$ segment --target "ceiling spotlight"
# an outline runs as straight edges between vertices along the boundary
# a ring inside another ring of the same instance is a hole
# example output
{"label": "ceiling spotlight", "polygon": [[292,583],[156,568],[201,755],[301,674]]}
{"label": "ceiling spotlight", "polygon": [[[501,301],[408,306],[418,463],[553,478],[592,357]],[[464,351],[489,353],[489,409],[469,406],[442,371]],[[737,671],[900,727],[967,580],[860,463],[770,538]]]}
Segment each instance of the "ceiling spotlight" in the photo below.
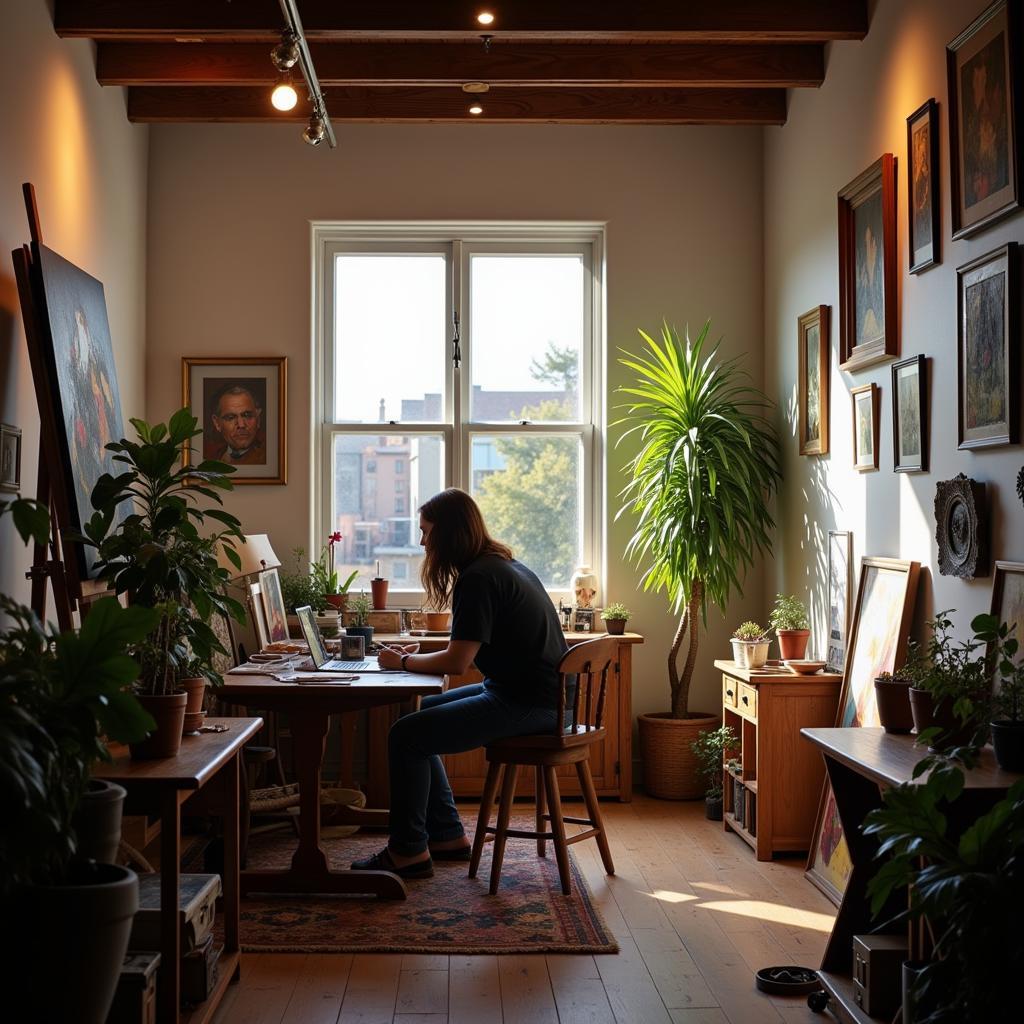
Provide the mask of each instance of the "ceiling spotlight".
{"label": "ceiling spotlight", "polygon": [[469,113],[473,115],[479,115],[483,113],[483,108],[479,105],[474,105],[469,108]]}
{"label": "ceiling spotlight", "polygon": [[322,143],[326,136],[326,128],[324,120],[315,113],[310,118],[309,122],[302,134],[303,140],[311,146],[316,146]]}
{"label": "ceiling spotlight", "polygon": [[488,92],[490,87],[488,83],[482,82],[466,82],[461,87],[462,91],[469,94],[483,94]]}
{"label": "ceiling spotlight", "polygon": [[479,24],[487,26],[493,24],[495,18],[493,13],[484,11],[477,15],[477,20]]}
{"label": "ceiling spotlight", "polygon": [[285,29],[282,33],[282,41],[271,50],[271,60],[277,70],[284,72],[292,69],[299,59],[299,47],[294,33],[289,29]]}
{"label": "ceiling spotlight", "polygon": [[289,75],[286,74],[273,90],[271,97],[272,104],[277,110],[285,112],[292,110],[296,105],[298,97]]}

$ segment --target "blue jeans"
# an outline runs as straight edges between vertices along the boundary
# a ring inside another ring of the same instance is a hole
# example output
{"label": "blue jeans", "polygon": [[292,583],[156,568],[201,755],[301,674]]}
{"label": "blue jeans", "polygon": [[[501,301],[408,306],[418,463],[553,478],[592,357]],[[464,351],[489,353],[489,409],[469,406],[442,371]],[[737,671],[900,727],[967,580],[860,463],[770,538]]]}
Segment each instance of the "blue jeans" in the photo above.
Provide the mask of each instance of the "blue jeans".
{"label": "blue jeans", "polygon": [[553,731],[557,715],[555,708],[534,707],[509,701],[486,680],[481,684],[464,686],[424,698],[420,710],[398,720],[389,732],[390,802],[390,848],[402,855],[411,856],[426,851],[429,841],[441,842],[456,839],[465,833],[440,756],[473,750],[495,740],[515,736]]}

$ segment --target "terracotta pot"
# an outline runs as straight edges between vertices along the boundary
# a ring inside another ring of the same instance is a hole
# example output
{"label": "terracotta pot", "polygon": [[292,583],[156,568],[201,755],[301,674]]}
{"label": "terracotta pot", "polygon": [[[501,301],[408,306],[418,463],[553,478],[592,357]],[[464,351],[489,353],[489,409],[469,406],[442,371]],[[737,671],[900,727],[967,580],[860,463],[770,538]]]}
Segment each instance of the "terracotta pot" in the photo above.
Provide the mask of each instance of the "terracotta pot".
{"label": "terracotta pot", "polygon": [[443,631],[449,628],[450,613],[446,612],[426,612],[426,628],[431,631]]}
{"label": "terracotta pot", "polygon": [[348,593],[342,594],[328,594],[324,595],[327,604],[338,611],[344,611],[347,605]]}
{"label": "terracotta pot", "polygon": [[906,680],[876,680],[874,684],[878,712],[880,723],[887,733],[909,733],[914,725],[909,693],[910,689],[910,682]]}
{"label": "terracotta pot", "polygon": [[788,660],[800,660],[805,658],[810,634],[810,630],[776,630],[780,649],[780,657],[783,661]]}
{"label": "terracotta pot", "polygon": [[962,724],[953,711],[953,702],[948,698],[941,700],[936,706],[932,694],[928,691],[912,687],[908,689],[915,731],[920,735],[924,730],[938,726],[942,730],[928,750],[933,753],[969,744],[974,736],[975,728],[974,723]]}
{"label": "terracotta pot", "polygon": [[193,677],[180,680],[180,686],[187,696],[186,707],[186,713],[194,714],[200,712],[203,708],[206,684],[207,680],[203,677]]}
{"label": "terracotta pot", "polygon": [[126,792],[123,787],[104,779],[91,777],[75,811],[72,822],[77,841],[76,855],[78,859],[111,864],[115,862],[121,834],[122,813]]}
{"label": "terracotta pot", "polygon": [[717,729],[721,723],[719,716],[693,711],[690,718],[674,719],[667,713],[643,714],[638,716],[639,733],[645,791],[656,798],[676,800],[694,800],[704,797],[706,785],[698,772],[699,764],[690,744],[698,738],[700,731]]}
{"label": "terracotta pot", "polygon": [[609,619],[604,620],[608,635],[623,635],[625,631],[625,627],[628,620],[624,619]]}
{"label": "terracotta pot", "polygon": [[180,748],[186,707],[187,696],[184,692],[163,696],[141,695],[137,699],[156,721],[156,729],[144,740],[129,745],[132,758],[138,759],[155,759],[176,756]]}
{"label": "terracotta pot", "polygon": [[388,579],[380,578],[375,578],[370,581],[371,588],[372,606],[374,610],[385,610],[387,605],[387,598],[389,583]]}

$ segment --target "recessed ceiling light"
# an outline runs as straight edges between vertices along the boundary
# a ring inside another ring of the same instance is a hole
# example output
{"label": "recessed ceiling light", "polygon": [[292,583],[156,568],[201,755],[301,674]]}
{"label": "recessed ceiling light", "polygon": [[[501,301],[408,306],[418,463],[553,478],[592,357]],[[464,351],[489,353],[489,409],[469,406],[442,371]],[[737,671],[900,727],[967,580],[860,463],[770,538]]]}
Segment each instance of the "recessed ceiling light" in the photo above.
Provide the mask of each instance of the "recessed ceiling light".
{"label": "recessed ceiling light", "polygon": [[486,11],[477,14],[477,19],[478,23],[485,26],[493,24],[495,19],[494,14]]}
{"label": "recessed ceiling light", "polygon": [[480,105],[474,105],[469,108],[469,113],[473,115],[479,115],[483,113],[483,109]]}
{"label": "recessed ceiling light", "polygon": [[488,83],[482,82],[466,82],[461,87],[463,92],[470,94],[483,94],[488,92],[490,87]]}

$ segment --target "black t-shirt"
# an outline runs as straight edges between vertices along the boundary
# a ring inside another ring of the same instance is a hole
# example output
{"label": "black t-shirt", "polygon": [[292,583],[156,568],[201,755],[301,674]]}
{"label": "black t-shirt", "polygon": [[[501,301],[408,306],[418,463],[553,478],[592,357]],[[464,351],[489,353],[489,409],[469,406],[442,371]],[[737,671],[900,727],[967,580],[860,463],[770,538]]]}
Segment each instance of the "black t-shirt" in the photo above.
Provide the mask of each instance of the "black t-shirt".
{"label": "black t-shirt", "polygon": [[522,704],[556,708],[558,703],[558,663],[568,648],[554,606],[538,577],[522,563],[492,555],[482,555],[461,571],[453,588],[453,607],[452,640],[479,641],[481,646],[475,660],[477,668],[509,699]]}

